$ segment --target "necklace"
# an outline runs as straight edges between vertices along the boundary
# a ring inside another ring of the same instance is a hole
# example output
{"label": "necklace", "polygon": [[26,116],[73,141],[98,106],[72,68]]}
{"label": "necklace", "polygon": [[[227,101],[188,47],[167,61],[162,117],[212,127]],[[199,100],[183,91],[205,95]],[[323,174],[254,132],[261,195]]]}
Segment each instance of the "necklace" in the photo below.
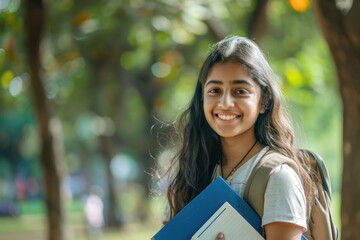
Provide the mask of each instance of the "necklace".
{"label": "necklace", "polygon": [[[252,146],[244,156],[235,166],[227,176],[226,178],[225,176],[225,179],[228,183],[230,186],[233,178],[233,176],[235,172],[239,166],[251,151],[255,146],[257,142],[257,139],[254,144]],[[221,174],[223,177],[222,164],[222,160],[221,163]]]}

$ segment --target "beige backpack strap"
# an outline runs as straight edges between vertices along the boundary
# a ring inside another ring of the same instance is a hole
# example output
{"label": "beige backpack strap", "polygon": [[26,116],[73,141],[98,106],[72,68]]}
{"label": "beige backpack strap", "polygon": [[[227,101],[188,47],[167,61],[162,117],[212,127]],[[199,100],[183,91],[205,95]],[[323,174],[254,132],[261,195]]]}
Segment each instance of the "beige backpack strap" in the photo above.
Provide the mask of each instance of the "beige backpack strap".
{"label": "beige backpack strap", "polygon": [[274,169],[278,166],[282,164],[287,164],[295,170],[299,169],[298,168],[294,161],[287,157],[283,156],[283,155],[272,150],[269,150],[259,161],[254,168],[250,175],[245,187],[244,195],[244,199],[252,206],[257,213],[261,216],[263,215],[264,199],[265,192],[267,183]]}

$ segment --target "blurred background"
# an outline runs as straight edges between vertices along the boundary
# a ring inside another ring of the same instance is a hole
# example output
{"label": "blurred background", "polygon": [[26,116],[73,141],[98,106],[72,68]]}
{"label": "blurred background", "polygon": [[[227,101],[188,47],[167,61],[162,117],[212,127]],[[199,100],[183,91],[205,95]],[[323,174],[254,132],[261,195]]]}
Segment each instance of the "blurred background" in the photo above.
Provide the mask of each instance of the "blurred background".
{"label": "blurred background", "polygon": [[133,240],[150,239],[161,226],[161,216],[165,200],[155,170],[158,163],[166,164],[166,136],[179,113],[184,109],[192,95],[200,67],[208,52],[210,45],[227,35],[234,34],[251,37],[260,45],[280,80],[297,133],[297,145],[317,152],[325,159],[332,181],[335,221],[340,227],[340,197],[342,170],[342,107],[336,71],[328,46],[321,32],[315,16],[315,10],[310,0],[273,0],[269,1],[251,0],[134,0],[80,1],[70,0],[42,1],[0,0],[0,239],[122,239]]}

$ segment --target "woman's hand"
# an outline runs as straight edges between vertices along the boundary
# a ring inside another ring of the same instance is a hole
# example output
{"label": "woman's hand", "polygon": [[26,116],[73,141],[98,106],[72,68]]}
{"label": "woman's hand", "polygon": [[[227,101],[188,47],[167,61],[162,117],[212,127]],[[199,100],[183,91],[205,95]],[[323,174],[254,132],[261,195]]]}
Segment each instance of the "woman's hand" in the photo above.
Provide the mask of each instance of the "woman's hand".
{"label": "woman's hand", "polygon": [[[277,239],[296,240],[301,239],[302,233],[302,228],[294,224],[286,223],[277,222],[266,225],[265,228],[267,239],[274,239],[279,240]],[[225,240],[225,236],[223,232],[221,232],[217,235],[215,240]]]}
{"label": "woman's hand", "polygon": [[221,232],[217,235],[216,240],[225,240],[225,236],[224,233]]}

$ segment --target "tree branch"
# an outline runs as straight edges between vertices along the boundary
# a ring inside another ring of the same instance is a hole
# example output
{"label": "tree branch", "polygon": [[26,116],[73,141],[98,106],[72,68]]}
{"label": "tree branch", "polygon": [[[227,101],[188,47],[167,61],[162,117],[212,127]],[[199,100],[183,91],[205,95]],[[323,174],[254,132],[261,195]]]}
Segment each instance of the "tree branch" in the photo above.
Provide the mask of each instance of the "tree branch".
{"label": "tree branch", "polygon": [[265,34],[267,30],[267,12],[269,0],[257,0],[256,3],[255,8],[253,12],[249,18],[249,20],[247,32],[248,32],[248,37],[257,41],[259,41]]}

